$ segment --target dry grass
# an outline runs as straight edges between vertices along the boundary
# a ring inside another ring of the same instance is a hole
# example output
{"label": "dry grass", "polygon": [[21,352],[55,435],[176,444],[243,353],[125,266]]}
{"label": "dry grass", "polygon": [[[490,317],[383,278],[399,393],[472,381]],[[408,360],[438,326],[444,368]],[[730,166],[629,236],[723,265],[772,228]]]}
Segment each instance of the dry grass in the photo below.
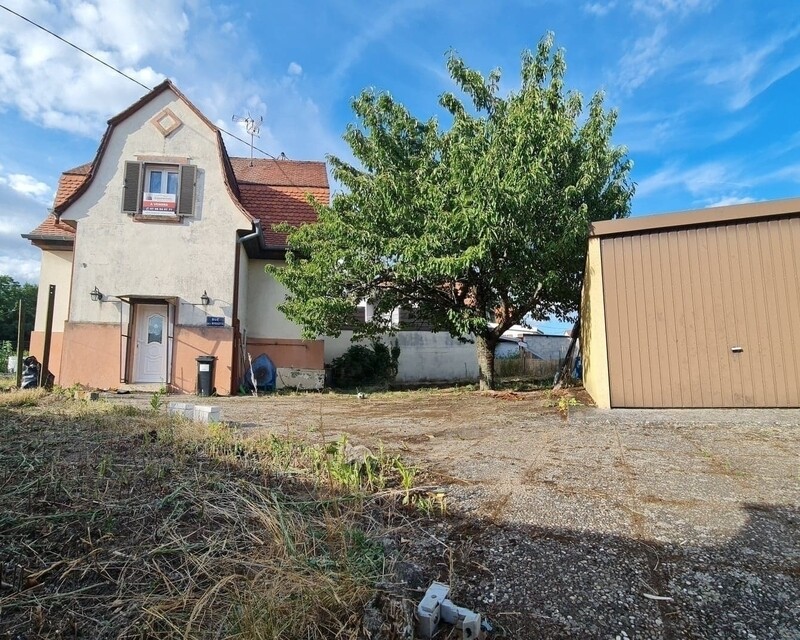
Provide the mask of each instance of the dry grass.
{"label": "dry grass", "polygon": [[385,555],[381,539],[388,525],[405,520],[400,502],[408,495],[400,480],[409,473],[399,460],[380,455],[354,465],[345,461],[344,444],[327,450],[277,439],[244,442],[224,426],[209,427],[130,407],[73,401],[38,391],[0,395],[0,637],[83,638],[359,638],[365,605],[372,599],[377,581],[387,579],[392,559]]}

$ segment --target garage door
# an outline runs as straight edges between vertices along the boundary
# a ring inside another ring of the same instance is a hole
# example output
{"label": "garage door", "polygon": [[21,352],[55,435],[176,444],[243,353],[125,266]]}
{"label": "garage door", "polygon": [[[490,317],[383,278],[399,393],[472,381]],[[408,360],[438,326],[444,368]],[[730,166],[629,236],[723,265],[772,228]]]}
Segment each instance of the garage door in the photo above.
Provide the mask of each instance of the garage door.
{"label": "garage door", "polygon": [[800,216],[746,222],[687,228],[675,228],[601,238],[601,248],[611,400],[612,407],[800,407]]}

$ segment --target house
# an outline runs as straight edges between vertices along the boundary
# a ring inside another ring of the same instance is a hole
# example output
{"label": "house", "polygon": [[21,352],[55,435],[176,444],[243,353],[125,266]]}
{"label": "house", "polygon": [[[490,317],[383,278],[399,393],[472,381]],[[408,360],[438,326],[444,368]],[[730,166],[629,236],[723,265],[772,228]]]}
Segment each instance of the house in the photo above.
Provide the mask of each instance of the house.
{"label": "house", "polygon": [[800,198],[594,223],[590,234],[581,312],[581,340],[584,385],[599,407],[799,407],[800,399]]}
{"label": "house", "polygon": [[79,383],[105,389],[127,384],[191,393],[196,390],[197,355],[216,356],[213,384],[219,394],[236,393],[246,360],[245,350],[267,354],[277,368],[279,384],[317,387],[323,379],[324,341],[300,339],[300,328],[287,320],[276,307],[284,298],[285,290],[264,271],[264,264],[284,261],[287,237],[272,230],[275,223],[299,224],[316,220],[315,210],[306,199],[308,194],[327,204],[329,189],[325,163],[230,157],[219,131],[169,80],[111,119],[93,161],[65,172],[60,179],[51,215],[25,237],[42,250],[38,308],[30,352],[42,357],[50,285],[55,285],[49,367],[60,385]]}

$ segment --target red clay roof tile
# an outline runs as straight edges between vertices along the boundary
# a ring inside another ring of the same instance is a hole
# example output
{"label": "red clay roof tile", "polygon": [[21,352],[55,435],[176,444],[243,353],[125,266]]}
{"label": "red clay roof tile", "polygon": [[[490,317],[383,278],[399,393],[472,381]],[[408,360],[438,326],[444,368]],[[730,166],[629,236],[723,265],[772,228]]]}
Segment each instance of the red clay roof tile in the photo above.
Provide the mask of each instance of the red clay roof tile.
{"label": "red clay roof tile", "polygon": [[41,223],[32,231],[23,237],[31,239],[51,239],[70,240],[74,239],[75,232],[73,228],[65,223],[57,220],[55,214],[49,214],[45,220]]}
{"label": "red clay roof tile", "polygon": [[257,158],[252,160],[253,166],[250,166],[251,158],[231,157],[230,159],[238,184],[245,182],[275,186],[288,186],[328,188],[328,182],[325,162],[311,161],[280,160]]}
{"label": "red clay roof tile", "polygon": [[241,200],[243,205],[250,213],[261,221],[265,241],[268,245],[277,246],[285,246],[287,235],[273,231],[274,224],[287,223],[296,226],[307,223],[315,222],[317,218],[316,212],[306,198],[307,193],[311,195],[324,205],[329,203],[329,193],[327,188],[308,187],[304,188],[245,183],[240,185]]}

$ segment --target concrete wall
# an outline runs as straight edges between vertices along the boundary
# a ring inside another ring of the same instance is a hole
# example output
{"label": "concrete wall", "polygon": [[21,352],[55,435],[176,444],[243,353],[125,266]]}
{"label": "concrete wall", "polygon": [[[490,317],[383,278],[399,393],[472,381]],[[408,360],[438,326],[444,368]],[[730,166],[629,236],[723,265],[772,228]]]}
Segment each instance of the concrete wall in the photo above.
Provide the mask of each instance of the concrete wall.
{"label": "concrete wall", "polygon": [[603,286],[603,278],[600,245],[600,238],[589,238],[587,260],[583,286],[581,312],[581,333],[580,337],[584,386],[599,408],[610,408],[610,391]]}
{"label": "concrete wall", "polygon": [[64,329],[64,323],[67,319],[69,306],[73,255],[73,251],[61,251],[41,250],[41,267],[37,300],[37,311],[35,320],[34,331],[44,332],[45,328],[49,291],[49,285],[56,285],[56,293],[53,318],[53,331],[61,333]]}
{"label": "concrete wall", "polygon": [[[229,327],[232,318],[235,259],[237,250],[236,229],[250,229],[252,225],[231,198],[225,186],[216,135],[191,108],[170,91],[165,91],[114,129],[91,186],[63,215],[63,219],[78,222],[69,320],[78,323],[119,323],[118,305],[91,301],[89,293],[95,285],[107,296],[126,295],[176,297],[180,299],[176,322],[182,325],[205,325],[206,315],[224,316]],[[176,221],[140,221],[121,213],[125,161],[146,158],[164,158],[166,163],[170,157],[186,159],[198,167],[194,217]],[[149,120],[168,106],[183,123],[181,127],[166,138]],[[204,308],[199,301],[204,289],[212,301]]]}
{"label": "concrete wall", "polygon": [[525,342],[529,349],[537,356],[544,360],[559,360],[564,358],[570,343],[571,338],[567,336],[525,335]]}
{"label": "concrete wall", "polygon": [[[421,331],[401,331],[394,336],[382,338],[388,344],[393,344],[396,338],[401,349],[398,372],[395,382],[404,383],[475,381],[478,377],[478,366],[475,345],[471,343],[462,343],[445,333]],[[330,364],[333,359],[343,354],[351,345],[352,331],[345,331],[337,338],[325,337],[325,363]]]}

